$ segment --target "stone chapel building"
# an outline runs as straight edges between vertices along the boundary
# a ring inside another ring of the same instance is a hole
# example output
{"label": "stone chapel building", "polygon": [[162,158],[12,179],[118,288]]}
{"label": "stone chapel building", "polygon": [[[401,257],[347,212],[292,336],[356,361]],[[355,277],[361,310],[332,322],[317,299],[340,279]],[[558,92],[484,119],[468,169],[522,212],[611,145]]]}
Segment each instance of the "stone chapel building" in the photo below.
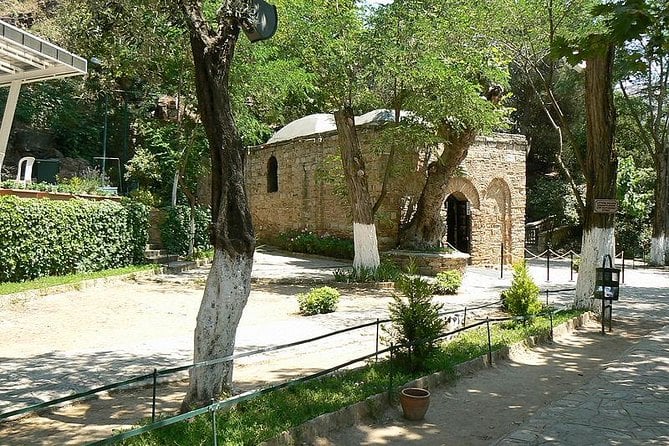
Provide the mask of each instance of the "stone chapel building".
{"label": "stone chapel building", "polygon": [[[341,164],[327,163],[339,153],[334,116],[327,114],[316,114],[294,121],[280,130],[265,144],[250,148],[247,176],[247,185],[256,234],[260,240],[270,240],[283,231],[308,229],[315,232],[352,238],[352,221],[346,197],[336,193],[334,185],[323,180],[323,169],[341,169]],[[499,265],[504,245],[504,263],[510,264],[523,258],[524,252],[526,139],[523,135],[499,134],[477,138],[455,177],[450,180],[443,209],[443,217],[446,223],[446,233],[443,240],[462,252],[469,254],[471,263],[482,265]],[[425,175],[420,155],[411,150],[412,155],[401,158],[403,169],[391,176],[386,195],[376,215],[377,234],[380,251],[396,248],[399,228],[419,197]],[[395,119],[389,110],[378,110],[356,117],[358,136],[365,159],[372,201],[379,196],[388,156],[386,152],[372,149],[372,144],[384,124]]]}

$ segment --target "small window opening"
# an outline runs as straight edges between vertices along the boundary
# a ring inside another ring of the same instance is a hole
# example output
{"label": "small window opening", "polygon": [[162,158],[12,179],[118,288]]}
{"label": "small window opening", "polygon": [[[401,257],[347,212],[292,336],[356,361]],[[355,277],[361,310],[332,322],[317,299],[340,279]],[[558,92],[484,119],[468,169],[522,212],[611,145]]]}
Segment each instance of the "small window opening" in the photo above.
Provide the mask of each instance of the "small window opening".
{"label": "small window opening", "polygon": [[278,163],[276,158],[273,154],[269,159],[267,165],[267,192],[269,193],[278,192]]}

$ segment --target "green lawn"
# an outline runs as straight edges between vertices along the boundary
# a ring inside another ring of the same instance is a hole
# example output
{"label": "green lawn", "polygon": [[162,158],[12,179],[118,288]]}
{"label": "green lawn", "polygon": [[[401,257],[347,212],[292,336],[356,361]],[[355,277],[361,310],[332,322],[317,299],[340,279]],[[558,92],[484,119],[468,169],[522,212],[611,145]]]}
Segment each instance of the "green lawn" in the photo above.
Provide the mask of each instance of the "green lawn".
{"label": "green lawn", "polygon": [[61,285],[70,285],[79,283],[86,280],[111,277],[154,270],[157,265],[149,264],[144,265],[135,265],[121,268],[85,273],[74,274],[62,276],[52,276],[40,278],[24,282],[12,282],[0,283],[0,295],[12,294],[20,292],[41,289]]}

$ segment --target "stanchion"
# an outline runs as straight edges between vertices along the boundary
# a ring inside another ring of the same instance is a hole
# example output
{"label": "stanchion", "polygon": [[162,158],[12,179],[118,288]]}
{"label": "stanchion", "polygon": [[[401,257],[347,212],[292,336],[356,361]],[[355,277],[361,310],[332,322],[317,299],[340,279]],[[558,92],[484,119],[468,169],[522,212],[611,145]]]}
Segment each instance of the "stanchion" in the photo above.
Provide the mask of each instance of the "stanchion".
{"label": "stanchion", "polygon": [[625,253],[623,250],[622,255],[622,260],[621,279],[621,283],[624,284],[625,282]]}
{"label": "stanchion", "polygon": [[487,316],[486,319],[487,332],[488,340],[488,366],[492,366],[493,365],[492,360],[492,351],[491,334],[489,318]]}
{"label": "stanchion", "polygon": [[[216,446],[218,445],[217,438],[216,416],[216,410],[212,408],[210,410],[212,417],[212,425],[213,441],[213,445]],[[214,399],[212,399],[212,404],[214,403]]]}
{"label": "stanchion", "polygon": [[573,281],[573,277],[574,265],[573,261],[574,259],[574,255],[573,251],[570,251],[570,281]]}
{"label": "stanchion", "polygon": [[155,422],[156,408],[156,399],[157,377],[157,369],[154,368],[153,373],[153,380],[152,401],[152,423]]}
{"label": "stanchion", "polygon": [[550,245],[548,245],[548,248],[546,252],[546,259],[547,277],[546,281],[549,282],[550,282]]}
{"label": "stanchion", "polygon": [[379,328],[380,322],[379,324],[380,319],[378,317],[376,320],[376,332],[375,351],[375,362],[378,362],[379,340]]}
{"label": "stanchion", "polygon": [[502,241],[501,245],[500,264],[500,279],[503,279],[504,265],[504,244]]}

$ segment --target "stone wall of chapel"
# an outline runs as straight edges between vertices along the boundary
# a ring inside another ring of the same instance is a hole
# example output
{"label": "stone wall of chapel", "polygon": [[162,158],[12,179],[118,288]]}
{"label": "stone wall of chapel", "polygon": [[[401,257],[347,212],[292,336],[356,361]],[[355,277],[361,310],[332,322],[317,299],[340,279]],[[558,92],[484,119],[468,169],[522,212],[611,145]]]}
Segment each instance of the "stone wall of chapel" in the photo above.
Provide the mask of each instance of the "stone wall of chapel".
{"label": "stone wall of chapel", "polygon": [[[352,237],[352,225],[349,206],[345,197],[336,194],[333,186],[322,181],[321,169],[341,169],[340,165],[325,162],[338,152],[336,135],[251,148],[247,168],[247,185],[257,238],[268,241],[283,231],[308,229],[320,233]],[[479,137],[462,165],[464,176],[451,182],[448,189],[472,201],[472,264],[499,264],[501,243],[505,242],[507,263],[522,259],[524,246],[525,179],[525,138],[517,135],[496,134],[492,137]],[[405,197],[418,197],[423,176],[415,156],[407,156],[399,173],[392,178],[387,194],[377,215],[377,232],[381,250],[395,247]],[[371,195],[374,200],[380,193],[387,154],[371,150],[371,142],[375,136],[375,130],[366,129],[358,132],[367,167]],[[268,192],[268,161],[273,155],[277,162],[278,192]]]}

